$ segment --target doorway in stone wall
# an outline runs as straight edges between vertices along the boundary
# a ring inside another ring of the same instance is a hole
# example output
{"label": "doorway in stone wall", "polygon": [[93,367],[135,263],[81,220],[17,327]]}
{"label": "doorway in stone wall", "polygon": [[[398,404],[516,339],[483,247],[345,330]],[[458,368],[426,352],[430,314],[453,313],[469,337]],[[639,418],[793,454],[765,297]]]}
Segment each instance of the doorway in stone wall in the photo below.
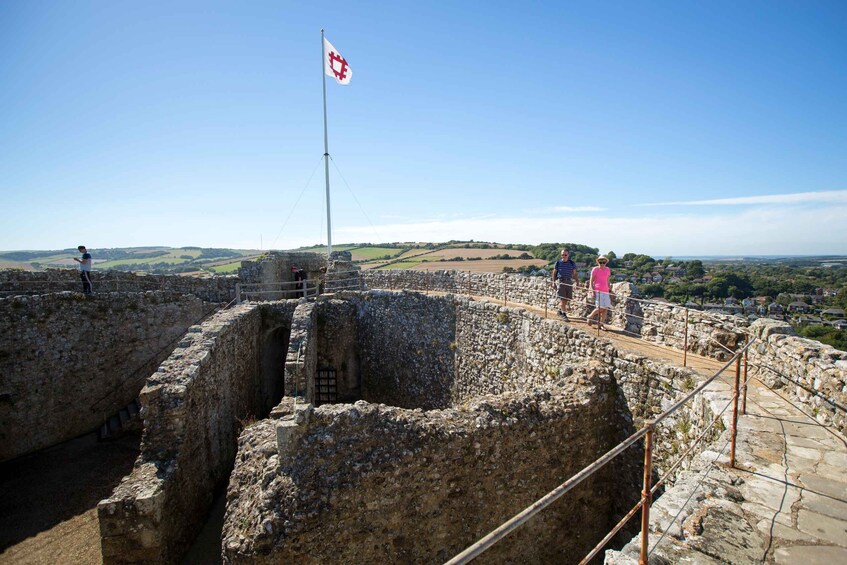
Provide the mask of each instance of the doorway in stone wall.
{"label": "doorway in stone wall", "polygon": [[261,384],[258,392],[263,400],[262,412],[256,415],[263,418],[271,408],[279,403],[284,393],[284,384],[285,364],[291,331],[289,327],[281,326],[265,333],[261,356]]}

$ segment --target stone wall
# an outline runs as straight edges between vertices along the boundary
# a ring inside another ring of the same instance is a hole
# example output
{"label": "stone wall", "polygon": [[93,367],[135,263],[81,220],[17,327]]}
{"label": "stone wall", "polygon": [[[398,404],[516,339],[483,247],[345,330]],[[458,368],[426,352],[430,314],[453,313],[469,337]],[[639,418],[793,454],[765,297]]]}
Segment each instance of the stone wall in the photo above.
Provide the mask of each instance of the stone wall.
{"label": "stone wall", "polygon": [[160,291],[149,291],[142,293],[105,293],[89,297],[73,292],[0,298],[0,460],[13,458],[95,430],[105,419],[136,398],[146,378],[170,352],[187,329],[212,310],[195,297]]}
{"label": "stone wall", "polygon": [[[429,296],[401,291],[342,295],[317,306],[333,321],[313,326],[318,334],[330,325],[340,328],[346,348],[358,348],[362,357],[379,352],[381,365],[372,370],[362,361],[363,402],[312,409],[301,403],[296,409],[287,398],[274,412],[274,417],[245,432],[229,490],[223,549],[228,560],[248,563],[297,562],[346,561],[443,562],[623,440],[630,433],[692,390],[701,378],[696,373],[619,351],[609,342],[524,309],[454,296]],[[554,560],[588,550],[637,499],[643,453],[638,445],[600,474],[582,494],[570,493],[554,511],[542,513],[526,535],[489,553],[494,562],[515,560],[518,550],[531,561]],[[709,404],[701,399],[692,403],[658,425],[655,466],[660,472],[676,461],[680,451],[715,417]],[[386,387],[406,408],[372,403],[364,384],[375,375],[394,375],[400,375]],[[579,407],[560,405],[562,390],[582,398]],[[579,532],[579,540],[544,538],[557,530]],[[445,404],[431,410],[417,407],[431,395]],[[354,332],[380,334],[370,342],[355,343]],[[599,411],[581,411],[595,400],[605,407]],[[576,443],[584,453],[578,462],[569,447]],[[562,524],[560,510],[577,521]],[[462,537],[445,539],[447,532],[461,532]],[[539,420],[530,414],[534,409],[547,415]],[[524,545],[532,537],[545,542]]]}
{"label": "stone wall", "polygon": [[[402,289],[456,293],[461,295],[484,296],[499,302],[524,304],[537,308],[546,308],[552,312],[559,307],[550,278],[505,274],[477,273],[456,271],[367,270],[361,275],[366,286],[372,289]],[[644,339],[679,349],[684,347],[686,329],[685,308],[676,305],[640,300],[636,287],[628,283],[616,283],[612,286],[615,303],[610,323]],[[728,350],[734,350],[745,341],[745,329],[749,322],[742,317],[689,310],[687,347],[689,351],[720,359],[729,359]],[[574,299],[568,303],[568,316],[585,317],[593,308],[593,296],[582,286],[574,289]]]}
{"label": "stone wall", "polygon": [[[191,294],[207,302],[226,303],[235,298],[235,285],[238,278],[231,276],[218,276],[205,278],[171,275],[147,275],[115,270],[101,271],[95,269],[91,274],[93,290],[96,294],[119,292],[167,291],[182,294]],[[40,294],[67,291],[82,291],[79,271],[70,269],[48,269],[40,272],[29,272],[17,270],[0,270],[0,296],[20,294]]]}
{"label": "stone wall", "polygon": [[374,403],[382,403],[400,407],[429,409],[448,407],[451,402],[451,391],[455,380],[454,353],[451,347],[455,332],[455,308],[451,297],[427,297],[417,293],[374,292],[350,298],[357,307],[358,344],[360,353],[362,398]]}
{"label": "stone wall", "polygon": [[750,331],[758,340],[749,351],[749,362],[755,371],[755,375],[771,387],[782,389],[789,394],[795,404],[802,406],[822,424],[834,427],[847,435],[847,353],[816,341],[796,336],[790,325],[784,322],[761,318],[751,325]]}
{"label": "stone wall", "polygon": [[227,479],[235,458],[236,438],[245,421],[265,415],[280,399],[269,396],[283,376],[280,366],[277,373],[263,363],[262,351],[270,346],[287,352],[287,344],[278,344],[280,324],[290,324],[294,303],[243,305],[221,312],[201,325],[193,327],[175,351],[148,380],[140,395],[145,426],[140,455],[131,474],[123,480],[110,497],[98,505],[104,563],[176,562],[199,530],[210,507],[215,489]]}
{"label": "stone wall", "polygon": [[[274,421],[263,421],[241,435],[239,464],[230,481],[223,545],[227,563],[442,563],[567,479],[617,442],[624,424],[616,418],[614,385],[599,381],[567,387],[481,397],[453,409],[421,411],[360,402],[300,410],[281,422],[279,432]],[[613,466],[594,476],[486,553],[485,562],[559,562],[587,552],[611,525],[619,500],[637,498],[638,474],[626,476]]]}

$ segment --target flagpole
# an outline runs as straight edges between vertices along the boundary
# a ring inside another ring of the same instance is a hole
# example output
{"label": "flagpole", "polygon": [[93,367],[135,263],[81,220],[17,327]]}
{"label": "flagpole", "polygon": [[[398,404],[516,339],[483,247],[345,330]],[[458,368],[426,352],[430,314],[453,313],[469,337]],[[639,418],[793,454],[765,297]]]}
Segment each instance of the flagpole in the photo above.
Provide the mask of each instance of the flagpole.
{"label": "flagpole", "polygon": [[321,29],[322,68],[321,72],[323,83],[323,107],[324,129],[324,141],[325,151],[324,155],[325,165],[326,195],[327,233],[327,257],[331,257],[332,250],[331,235],[330,191],[329,184],[329,171],[328,158],[329,160],[328,145],[327,112],[326,105],[326,75],[325,68],[327,55],[325,50],[324,33],[324,29]]}

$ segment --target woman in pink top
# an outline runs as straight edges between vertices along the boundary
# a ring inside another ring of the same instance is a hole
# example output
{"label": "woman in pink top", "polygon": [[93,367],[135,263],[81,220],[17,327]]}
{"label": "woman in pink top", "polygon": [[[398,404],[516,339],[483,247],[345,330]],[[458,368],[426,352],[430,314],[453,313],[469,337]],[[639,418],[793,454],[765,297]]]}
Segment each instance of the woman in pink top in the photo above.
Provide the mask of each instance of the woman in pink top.
{"label": "woman in pink top", "polygon": [[607,266],[608,260],[607,256],[600,255],[597,260],[598,266],[593,268],[590,275],[589,287],[595,292],[595,309],[591,312],[587,318],[588,324],[592,325],[592,320],[596,318],[596,320],[601,330],[605,321],[607,310],[611,308],[610,289],[609,283],[611,272]]}

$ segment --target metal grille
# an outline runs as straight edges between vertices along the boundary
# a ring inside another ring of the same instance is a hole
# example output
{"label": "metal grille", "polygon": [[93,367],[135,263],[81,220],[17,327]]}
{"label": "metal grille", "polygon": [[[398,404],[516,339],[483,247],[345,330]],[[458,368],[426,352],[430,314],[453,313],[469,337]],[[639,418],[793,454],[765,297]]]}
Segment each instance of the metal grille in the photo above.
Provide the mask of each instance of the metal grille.
{"label": "metal grille", "polygon": [[315,405],[318,406],[329,403],[335,403],[337,399],[336,370],[329,368],[319,369],[315,381]]}

